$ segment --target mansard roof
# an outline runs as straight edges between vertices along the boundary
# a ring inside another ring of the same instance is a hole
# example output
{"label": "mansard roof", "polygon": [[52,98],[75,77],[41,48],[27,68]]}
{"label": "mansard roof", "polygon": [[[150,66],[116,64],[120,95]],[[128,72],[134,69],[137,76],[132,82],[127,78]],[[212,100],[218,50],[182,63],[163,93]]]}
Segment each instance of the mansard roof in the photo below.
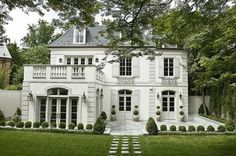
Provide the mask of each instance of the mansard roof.
{"label": "mansard roof", "polygon": [[11,59],[12,58],[6,46],[0,43],[0,58],[4,58]]}

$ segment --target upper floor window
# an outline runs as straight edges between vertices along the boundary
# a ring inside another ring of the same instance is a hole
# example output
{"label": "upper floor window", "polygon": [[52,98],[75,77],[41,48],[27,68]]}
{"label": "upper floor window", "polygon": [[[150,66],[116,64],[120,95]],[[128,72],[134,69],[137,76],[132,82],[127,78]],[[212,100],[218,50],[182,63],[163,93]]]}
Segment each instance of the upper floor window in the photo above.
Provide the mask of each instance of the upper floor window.
{"label": "upper floor window", "polygon": [[85,44],[85,34],[86,36],[85,31],[86,33],[85,29],[75,29],[75,32],[74,37],[75,35],[74,41],[75,43],[84,44]]}
{"label": "upper floor window", "polygon": [[120,75],[123,76],[131,76],[132,74],[132,63],[131,58],[122,58],[120,61]]}
{"label": "upper floor window", "polygon": [[74,65],[78,65],[78,58],[74,58]]}
{"label": "upper floor window", "polygon": [[71,63],[71,58],[67,58],[67,65],[70,65]]}
{"label": "upper floor window", "polygon": [[173,65],[174,61],[173,63],[173,58],[164,58],[164,76],[173,76],[173,72],[174,64]]}
{"label": "upper floor window", "polygon": [[92,58],[88,58],[88,64],[91,65],[92,65],[93,59]]}

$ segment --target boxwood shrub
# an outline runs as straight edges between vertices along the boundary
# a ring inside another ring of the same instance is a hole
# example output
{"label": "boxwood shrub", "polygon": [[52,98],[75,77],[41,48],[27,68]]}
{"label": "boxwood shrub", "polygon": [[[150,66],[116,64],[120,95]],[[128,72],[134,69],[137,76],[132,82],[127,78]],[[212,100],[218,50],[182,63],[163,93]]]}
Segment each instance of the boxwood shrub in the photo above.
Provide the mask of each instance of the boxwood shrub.
{"label": "boxwood shrub", "polygon": [[62,121],[59,125],[59,128],[64,129],[66,128],[66,124],[63,122]]}
{"label": "boxwood shrub", "polygon": [[191,125],[188,127],[188,131],[191,132],[197,131],[196,130],[195,126]]}
{"label": "boxwood shrub", "polygon": [[158,133],[158,129],[156,124],[153,118],[151,116],[148,120],[148,122],[146,124],[146,131],[151,135],[156,135]]}
{"label": "boxwood shrub", "polygon": [[100,117],[101,119],[106,120],[107,118],[107,116],[105,112],[103,111],[102,110]]}
{"label": "boxwood shrub", "polygon": [[24,126],[24,122],[18,121],[20,122],[16,123],[16,127],[19,128],[23,128]]}
{"label": "boxwood shrub", "polygon": [[83,123],[79,123],[77,126],[77,129],[80,130],[84,129],[84,127]]}
{"label": "boxwood shrub", "polygon": [[57,126],[56,122],[52,122],[51,124],[51,128],[56,128]]}
{"label": "boxwood shrub", "polygon": [[93,129],[94,133],[99,134],[103,134],[105,130],[105,123],[103,119],[99,118],[98,118],[95,123],[94,126],[94,131]]}
{"label": "boxwood shrub", "polygon": [[171,125],[170,127],[170,131],[176,131],[176,126],[175,125]]}
{"label": "boxwood shrub", "polygon": [[15,123],[13,121],[9,121],[7,125],[12,126],[10,127],[15,127]]}
{"label": "boxwood shrub", "polygon": [[198,126],[197,127],[197,131],[205,131],[205,130],[204,126],[200,125]]}
{"label": "boxwood shrub", "polygon": [[[231,119],[227,120],[227,121],[225,125],[226,129],[229,131],[233,131],[235,128],[235,121]],[[228,127],[228,128],[227,129],[227,127]]]}
{"label": "boxwood shrub", "polygon": [[28,121],[25,123],[25,128],[31,128],[32,124],[32,122]]}
{"label": "boxwood shrub", "polygon": [[4,121],[0,121],[0,126],[5,126],[6,124],[6,122]]}
{"label": "boxwood shrub", "polygon": [[161,131],[167,131],[167,126],[165,125],[161,125],[160,128]]}
{"label": "boxwood shrub", "polygon": [[234,131],[235,127],[232,125],[227,125],[226,128],[227,131]]}
{"label": "boxwood shrub", "polygon": [[92,130],[93,127],[92,124],[87,124],[86,127],[87,130]]}
{"label": "boxwood shrub", "polygon": [[74,129],[75,128],[75,124],[74,123],[70,123],[69,125],[69,129]]}
{"label": "boxwood shrub", "polygon": [[180,126],[179,125],[178,130],[182,132],[186,132],[186,127],[184,126]]}
{"label": "boxwood shrub", "polygon": [[214,132],[215,130],[215,128],[211,125],[210,124],[207,128],[207,131],[210,132]]}
{"label": "boxwood shrub", "polygon": [[36,121],[33,123],[33,127],[35,128],[39,128],[40,126],[40,122]]}
{"label": "boxwood shrub", "polygon": [[41,124],[42,128],[48,128],[49,126],[48,122],[46,121],[45,121]]}
{"label": "boxwood shrub", "polygon": [[219,132],[225,132],[225,126],[221,125],[220,126],[219,125],[217,129],[218,131]]}

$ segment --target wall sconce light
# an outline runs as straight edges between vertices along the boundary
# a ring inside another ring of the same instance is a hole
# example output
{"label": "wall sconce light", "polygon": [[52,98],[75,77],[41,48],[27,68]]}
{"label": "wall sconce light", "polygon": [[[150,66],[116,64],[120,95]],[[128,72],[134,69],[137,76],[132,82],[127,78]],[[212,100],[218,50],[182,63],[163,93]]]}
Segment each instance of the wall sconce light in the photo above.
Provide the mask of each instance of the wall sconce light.
{"label": "wall sconce light", "polygon": [[82,98],[82,101],[85,102],[86,102],[86,96],[84,91]]}
{"label": "wall sconce light", "polygon": [[179,97],[181,100],[182,98],[182,94],[180,92]]}
{"label": "wall sconce light", "polygon": [[161,98],[160,97],[159,93],[157,93],[157,99]]}
{"label": "wall sconce light", "polygon": [[28,102],[29,101],[32,101],[33,100],[33,96],[32,91],[29,91],[29,93],[27,97]]}

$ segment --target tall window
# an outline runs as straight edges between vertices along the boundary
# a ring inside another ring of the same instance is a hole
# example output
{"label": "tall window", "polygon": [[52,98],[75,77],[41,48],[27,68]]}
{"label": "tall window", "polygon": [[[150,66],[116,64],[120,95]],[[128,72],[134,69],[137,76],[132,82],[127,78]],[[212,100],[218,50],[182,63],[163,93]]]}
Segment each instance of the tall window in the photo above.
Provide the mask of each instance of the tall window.
{"label": "tall window", "polygon": [[162,111],[165,112],[169,111],[172,112],[175,110],[175,104],[174,106],[175,101],[174,100],[175,92],[171,91],[165,91],[163,92],[162,93]]}
{"label": "tall window", "polygon": [[66,105],[67,99],[61,99],[61,107],[60,118],[60,122],[62,122],[66,123]]}
{"label": "tall window", "polygon": [[120,75],[123,76],[131,76],[132,72],[132,63],[131,58],[122,58],[120,61]]}
{"label": "tall window", "polygon": [[56,123],[57,107],[57,99],[52,99],[51,108],[51,123]]}
{"label": "tall window", "polygon": [[93,62],[93,59],[92,58],[88,58],[88,63],[90,66]]}
{"label": "tall window", "polygon": [[174,67],[173,62],[173,58],[164,58],[164,76],[173,76],[173,69]]}
{"label": "tall window", "polygon": [[40,123],[41,123],[45,121],[46,111],[46,98],[42,98],[40,104]]}
{"label": "tall window", "polygon": [[74,58],[74,65],[77,65],[78,63],[78,58]]}
{"label": "tall window", "polygon": [[71,122],[75,124],[76,126],[77,124],[77,99],[72,99],[71,110]]}
{"label": "tall window", "polygon": [[79,29],[76,29],[75,40],[76,43],[84,44],[85,42],[85,30],[81,29],[83,30]]}
{"label": "tall window", "polygon": [[71,58],[67,58],[67,65],[70,65],[71,63]]}
{"label": "tall window", "polygon": [[128,90],[122,90],[120,91],[119,92],[119,111],[131,111],[131,94],[132,92]]}

